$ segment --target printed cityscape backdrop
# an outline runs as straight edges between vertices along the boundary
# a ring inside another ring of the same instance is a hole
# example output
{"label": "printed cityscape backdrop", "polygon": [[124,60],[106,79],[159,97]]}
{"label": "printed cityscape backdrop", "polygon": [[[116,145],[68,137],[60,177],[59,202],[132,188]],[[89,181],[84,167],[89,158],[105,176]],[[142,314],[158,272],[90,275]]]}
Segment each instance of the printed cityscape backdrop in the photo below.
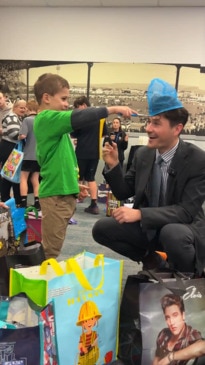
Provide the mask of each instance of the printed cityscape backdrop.
{"label": "printed cityscape backdrop", "polygon": [[[114,63],[93,63],[90,74],[89,97],[92,106],[127,105],[135,109],[140,113],[147,114],[147,107],[146,92],[148,85],[153,78],[160,77],[175,86],[177,69],[175,65],[144,64]],[[10,71],[8,66],[0,66],[0,88],[4,90],[12,101],[19,97],[22,98],[33,98],[33,86],[38,77],[42,74],[48,72],[56,73],[66,78],[70,84],[70,108],[72,108],[73,102],[76,97],[87,94],[88,70],[87,62],[83,64],[74,64],[50,66],[29,69],[29,93],[27,96],[27,85],[26,70],[20,70]],[[178,95],[183,104],[188,110],[190,114],[189,120],[184,129],[183,134],[195,136],[205,136],[205,74],[201,73],[199,68],[185,67],[181,67],[179,76],[178,89]],[[146,119],[133,117],[132,120],[123,120],[123,126],[126,131],[131,132],[143,133]]]}

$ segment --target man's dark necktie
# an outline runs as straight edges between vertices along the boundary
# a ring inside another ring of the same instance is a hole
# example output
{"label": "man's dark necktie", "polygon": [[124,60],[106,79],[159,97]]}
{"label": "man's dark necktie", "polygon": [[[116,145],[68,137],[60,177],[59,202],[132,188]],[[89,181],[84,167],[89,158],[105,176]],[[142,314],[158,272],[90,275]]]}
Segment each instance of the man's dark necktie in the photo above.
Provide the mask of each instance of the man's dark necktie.
{"label": "man's dark necktie", "polygon": [[[162,196],[162,179],[161,164],[163,160],[161,156],[162,155],[158,155],[153,167],[151,178],[151,185],[150,203],[150,207],[157,207],[160,205],[160,201]],[[155,236],[156,234],[156,229],[149,229],[147,232],[147,236],[150,242]]]}
{"label": "man's dark necktie", "polygon": [[150,206],[153,207],[158,207],[162,201],[162,179],[161,164],[163,161],[163,160],[160,154],[158,156],[154,164],[151,179],[151,189]]}

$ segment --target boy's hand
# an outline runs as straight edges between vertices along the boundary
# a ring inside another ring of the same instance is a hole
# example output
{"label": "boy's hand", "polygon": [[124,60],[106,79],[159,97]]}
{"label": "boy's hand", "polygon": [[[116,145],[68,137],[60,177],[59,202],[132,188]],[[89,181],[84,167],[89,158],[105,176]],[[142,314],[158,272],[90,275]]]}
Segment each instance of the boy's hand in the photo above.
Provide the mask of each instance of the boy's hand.
{"label": "boy's hand", "polygon": [[79,187],[80,191],[78,195],[78,199],[81,201],[82,201],[87,197],[89,196],[88,189],[89,191],[89,187],[85,185],[81,184],[79,184]]}
{"label": "boy's hand", "polygon": [[130,118],[133,114],[136,114],[137,116],[138,112],[137,111],[126,106],[110,106],[112,107],[107,107],[108,113],[109,114],[120,114],[124,117],[126,118]]}

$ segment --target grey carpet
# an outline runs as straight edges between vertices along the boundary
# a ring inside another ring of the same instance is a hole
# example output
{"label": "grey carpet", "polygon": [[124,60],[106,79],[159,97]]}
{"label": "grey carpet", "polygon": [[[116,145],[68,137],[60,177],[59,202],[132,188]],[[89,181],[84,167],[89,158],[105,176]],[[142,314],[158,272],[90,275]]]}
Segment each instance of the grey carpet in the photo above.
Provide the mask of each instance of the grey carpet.
{"label": "grey carpet", "polygon": [[100,213],[99,215],[95,215],[89,214],[84,212],[84,208],[88,206],[91,200],[87,199],[82,203],[78,203],[76,211],[73,217],[77,222],[78,224],[68,225],[66,237],[61,254],[58,258],[58,260],[63,260],[74,255],[78,254],[84,250],[97,254],[101,253],[108,257],[118,259],[123,259],[124,263],[123,278],[123,288],[128,274],[137,274],[138,271],[141,270],[141,265],[126,258],[118,254],[107,248],[100,245],[93,240],[92,235],[92,228],[95,222],[100,218],[106,216],[105,208],[105,204],[99,203]]}

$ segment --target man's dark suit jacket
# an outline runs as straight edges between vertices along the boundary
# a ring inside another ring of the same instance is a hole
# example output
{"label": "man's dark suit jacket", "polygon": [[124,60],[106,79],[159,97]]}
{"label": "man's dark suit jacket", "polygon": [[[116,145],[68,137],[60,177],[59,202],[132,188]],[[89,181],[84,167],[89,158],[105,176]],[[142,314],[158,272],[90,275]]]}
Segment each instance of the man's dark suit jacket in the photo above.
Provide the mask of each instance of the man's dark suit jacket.
{"label": "man's dark suit jacket", "polygon": [[180,223],[188,225],[193,232],[195,238],[196,260],[196,268],[200,275],[205,268],[205,218],[202,206],[205,199],[205,151],[190,143],[180,140],[178,147],[170,166],[167,184],[166,199],[166,206],[160,207],[149,207],[148,203],[150,180],[152,168],[155,158],[156,150],[143,146],[136,151],[130,168],[124,178],[120,165],[104,173],[105,178],[110,186],[113,193],[120,201],[135,196],[134,205],[134,209],[141,209],[142,218],[141,222],[143,231],[150,229],[160,229],[165,225],[171,223]]}

